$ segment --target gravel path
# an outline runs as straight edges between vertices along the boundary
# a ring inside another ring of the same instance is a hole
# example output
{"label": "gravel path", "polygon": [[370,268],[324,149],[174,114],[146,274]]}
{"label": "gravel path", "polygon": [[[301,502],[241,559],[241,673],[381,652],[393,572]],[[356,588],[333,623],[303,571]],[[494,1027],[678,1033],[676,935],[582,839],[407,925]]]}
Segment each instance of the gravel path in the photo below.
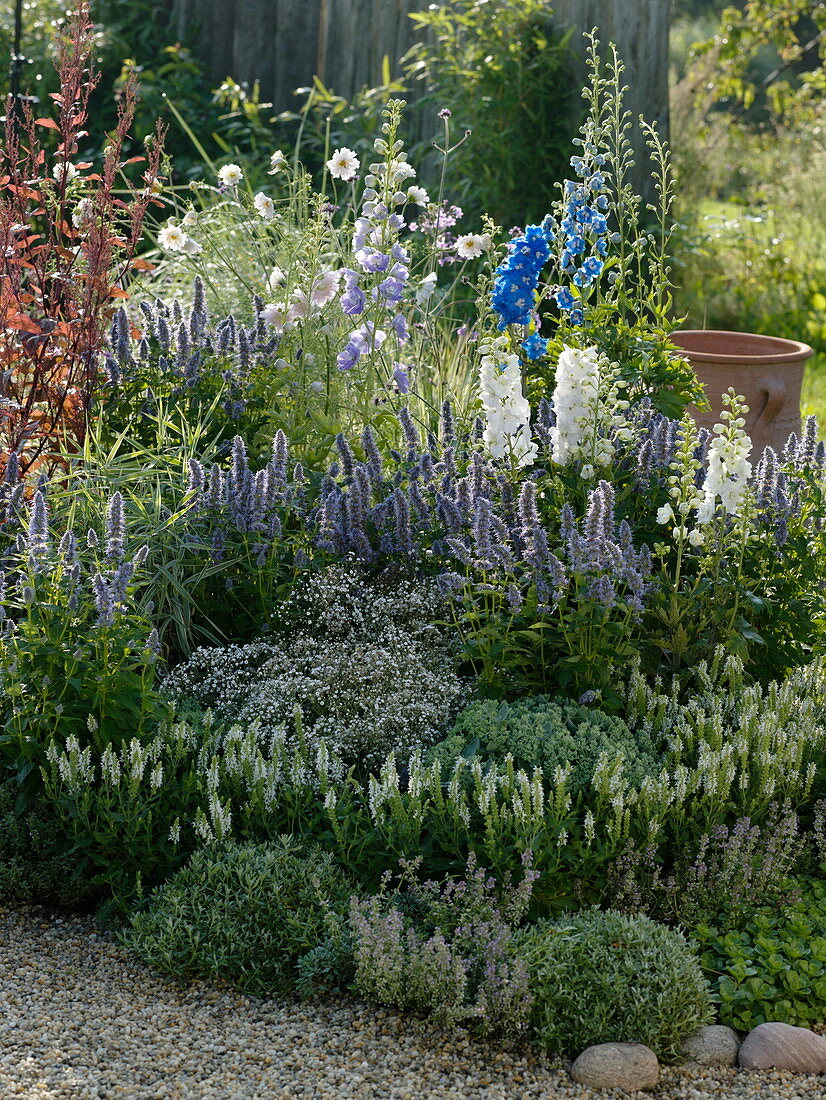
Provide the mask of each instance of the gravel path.
{"label": "gravel path", "polygon": [[[425,1024],[349,1001],[309,1004],[254,1001],[199,983],[182,990],[148,970],[87,920],[55,918],[36,910],[0,910],[0,1099],[63,1100],[178,1100],[280,1100],[304,1098],[347,1100],[425,1100],[429,1098],[464,1100],[552,1100],[617,1097],[617,1093],[593,1091],[573,1084],[563,1070],[530,1051],[504,1052],[464,1037],[435,1032]],[[755,1075],[725,1071],[710,1073],[665,1070],[654,1100],[826,1100],[826,1081],[783,1074]]]}

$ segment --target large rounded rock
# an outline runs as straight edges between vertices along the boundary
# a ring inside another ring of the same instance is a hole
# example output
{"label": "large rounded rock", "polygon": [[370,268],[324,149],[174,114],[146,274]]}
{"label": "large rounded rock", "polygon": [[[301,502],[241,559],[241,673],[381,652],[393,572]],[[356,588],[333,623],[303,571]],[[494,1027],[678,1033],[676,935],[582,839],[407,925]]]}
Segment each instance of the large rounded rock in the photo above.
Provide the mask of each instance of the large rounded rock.
{"label": "large rounded rock", "polygon": [[826,1073],[826,1039],[807,1029],[776,1022],[767,1022],[754,1028],[743,1041],[739,1053],[739,1063],[742,1068],[759,1070],[773,1068],[809,1075]]}
{"label": "large rounded rock", "polygon": [[740,1041],[735,1030],[723,1025],[710,1025],[702,1028],[683,1044],[682,1051],[686,1060],[704,1066],[733,1066],[737,1064]]}
{"label": "large rounded rock", "polygon": [[629,1092],[653,1088],[659,1082],[659,1063],[653,1051],[643,1044],[610,1042],[591,1046],[581,1053],[571,1066],[571,1075],[574,1081],[593,1088],[619,1088]]}

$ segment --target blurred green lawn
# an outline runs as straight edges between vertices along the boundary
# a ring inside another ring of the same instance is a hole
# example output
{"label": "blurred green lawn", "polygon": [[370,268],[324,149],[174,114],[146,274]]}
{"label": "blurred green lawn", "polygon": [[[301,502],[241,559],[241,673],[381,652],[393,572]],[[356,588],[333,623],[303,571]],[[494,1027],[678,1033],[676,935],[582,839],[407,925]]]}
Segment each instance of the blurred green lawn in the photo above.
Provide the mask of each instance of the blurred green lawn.
{"label": "blurred green lawn", "polygon": [[804,377],[802,395],[802,410],[804,416],[814,414],[818,418],[821,437],[826,436],[826,354],[822,353],[814,356],[808,361]]}

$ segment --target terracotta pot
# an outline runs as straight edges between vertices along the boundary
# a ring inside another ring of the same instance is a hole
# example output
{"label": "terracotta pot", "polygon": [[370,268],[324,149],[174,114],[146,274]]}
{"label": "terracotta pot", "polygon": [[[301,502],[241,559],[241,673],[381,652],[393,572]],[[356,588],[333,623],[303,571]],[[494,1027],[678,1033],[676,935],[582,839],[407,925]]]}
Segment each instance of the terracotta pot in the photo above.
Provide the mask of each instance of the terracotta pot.
{"label": "terracotta pot", "polygon": [[678,330],[671,335],[672,342],[684,351],[707,395],[711,408],[709,412],[691,409],[699,425],[711,428],[719,422],[722,409],[721,395],[731,387],[744,398],[750,410],[746,417],[746,429],[753,441],[752,455],[756,457],[769,445],[779,452],[792,432],[799,434],[801,429],[800,398],[805,361],[813,354],[813,349],[805,343],[763,335],[716,330]]}

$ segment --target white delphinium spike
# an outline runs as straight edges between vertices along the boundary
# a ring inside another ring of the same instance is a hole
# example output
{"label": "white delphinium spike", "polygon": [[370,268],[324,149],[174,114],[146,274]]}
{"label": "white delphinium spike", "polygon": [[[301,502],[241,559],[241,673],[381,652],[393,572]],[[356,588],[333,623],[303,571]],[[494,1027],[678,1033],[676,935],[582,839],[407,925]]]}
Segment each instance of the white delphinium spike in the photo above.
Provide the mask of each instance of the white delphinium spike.
{"label": "white delphinium spike", "polygon": [[486,422],[483,439],[494,458],[511,458],[517,466],[531,465],[537,457],[538,449],[530,435],[530,406],[522,391],[522,376],[518,356],[509,352],[507,337],[496,337],[481,342],[480,379],[480,398],[485,412]]}

